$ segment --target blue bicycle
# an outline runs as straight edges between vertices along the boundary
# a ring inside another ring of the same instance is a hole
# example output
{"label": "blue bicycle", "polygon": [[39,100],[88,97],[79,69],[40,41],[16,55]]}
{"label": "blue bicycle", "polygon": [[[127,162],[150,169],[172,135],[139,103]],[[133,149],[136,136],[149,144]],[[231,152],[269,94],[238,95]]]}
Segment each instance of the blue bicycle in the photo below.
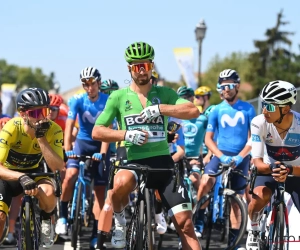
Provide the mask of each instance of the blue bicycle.
{"label": "blue bicycle", "polygon": [[[207,250],[209,249],[212,234],[212,230],[217,231],[218,239],[222,242],[226,244],[226,250],[233,250],[239,243],[243,236],[246,229],[247,221],[247,210],[245,202],[242,199],[235,191],[231,189],[231,178],[233,173],[237,174],[243,177],[246,181],[245,185],[236,190],[245,189],[250,179],[242,173],[241,170],[232,168],[232,166],[220,164],[220,171],[215,174],[210,174],[211,177],[216,177],[216,182],[211,192],[201,198],[193,209],[193,222],[197,221],[198,210],[202,207],[208,206],[206,210],[206,217],[204,224],[203,239]],[[231,206],[235,206],[239,216],[235,225],[233,225],[230,218],[234,211]],[[236,234],[233,240],[228,240],[232,238],[230,234],[230,228],[235,228],[240,230],[237,236]]]}
{"label": "blue bicycle", "polygon": [[[92,180],[87,178],[84,171],[88,171],[91,166],[93,162],[92,157],[83,155],[77,155],[75,159],[79,159],[79,173],[78,178],[75,184],[75,189],[73,195],[69,225],[71,226],[71,246],[76,250],[77,246],[78,237],[81,233],[82,224],[83,225],[87,226],[92,209],[92,202],[91,202],[93,198],[92,193]],[[89,198],[90,200],[89,205],[89,209],[87,209],[87,203],[86,205],[87,195],[87,190],[89,190]],[[103,160],[104,171],[106,171],[105,161]],[[102,159],[106,159],[104,155]]]}

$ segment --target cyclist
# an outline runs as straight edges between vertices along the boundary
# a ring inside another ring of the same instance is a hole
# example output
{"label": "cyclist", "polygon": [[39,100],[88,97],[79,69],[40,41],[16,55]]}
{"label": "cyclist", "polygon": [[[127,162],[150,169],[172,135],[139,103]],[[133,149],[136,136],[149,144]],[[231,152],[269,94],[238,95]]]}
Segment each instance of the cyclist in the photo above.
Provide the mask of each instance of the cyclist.
{"label": "cyclist", "polygon": [[[77,155],[92,155],[92,159],[94,160],[91,171],[89,171],[87,178],[94,177],[94,183],[95,199],[93,211],[95,217],[91,240],[91,247],[94,247],[97,241],[97,233],[98,217],[104,204],[105,196],[105,187],[107,184],[109,170],[103,171],[102,162],[96,162],[101,160],[102,154],[106,154],[109,161],[108,143],[102,143],[98,141],[94,141],[91,137],[91,132],[96,119],[103,110],[109,95],[99,92],[101,81],[101,76],[98,70],[94,67],[85,67],[80,74],[80,80],[86,93],[74,96],[69,101],[68,105],[70,110],[68,114],[68,118],[66,122],[64,147],[65,147],[66,154],[69,158],[73,158]],[[56,234],[67,234],[68,202],[72,199],[73,189],[79,171],[79,161],[76,159],[68,159],[66,174],[62,185],[61,206],[61,217],[58,221],[56,227]],[[79,131],[76,139],[74,148],[72,150],[72,133],[77,115],[78,113],[79,127]],[[109,166],[109,162],[108,160],[107,166]]]}
{"label": "cyclist", "polygon": [[[200,113],[200,116],[194,119],[187,120],[183,120],[182,124],[185,141],[185,149],[186,157],[189,161],[189,165],[193,167],[188,170],[190,174],[189,177],[193,184],[194,189],[197,191],[199,187],[200,183],[201,175],[201,165],[203,164],[202,159],[201,147],[203,143],[208,120],[206,115]],[[178,96],[191,102],[195,101],[194,100],[194,91],[190,88],[185,87],[187,86],[183,86],[178,88],[177,92]],[[202,234],[203,229],[202,222],[195,222],[195,231],[198,238],[200,238]]]}
{"label": "cyclist", "polygon": [[[199,116],[199,111],[194,105],[178,97],[176,93],[172,89],[165,87],[158,87],[151,84],[150,80],[153,67],[154,51],[153,47],[146,43],[142,42],[136,42],[128,46],[125,52],[125,58],[128,64],[128,69],[131,75],[132,81],[129,87],[118,90],[111,94],[104,111],[98,118],[92,133],[93,139],[111,142],[126,140],[125,144],[127,151],[127,157],[129,162],[147,165],[154,168],[167,167],[174,168],[174,163],[169,153],[168,145],[166,137],[167,116],[172,116],[179,119],[189,119]],[[195,234],[191,219],[191,205],[182,180],[177,192],[173,193],[172,190],[174,181],[172,175],[162,174],[152,176],[152,174],[148,177],[147,187],[158,189],[161,198],[173,220],[180,238],[181,237],[184,249],[189,249],[200,250],[200,244]],[[112,236],[112,246],[115,248],[125,248],[126,224],[124,209],[128,203],[129,194],[136,188],[137,182],[137,174],[133,171],[121,170],[116,173],[111,198],[113,206],[115,218],[115,229]],[[117,131],[107,128],[116,116],[122,129]]]}
{"label": "cyclist", "polygon": [[0,207],[0,234],[2,234],[5,221],[12,198],[24,193],[28,195],[35,196],[39,201],[39,205],[41,209],[41,241],[44,247],[48,248],[53,245],[54,229],[51,223],[51,213],[54,209],[56,205],[56,198],[54,194],[54,187],[51,179],[42,177],[36,178],[33,180],[26,175],[26,173],[35,172],[39,172],[38,166],[42,158],[44,158],[51,170],[62,170],[64,165],[62,144],[63,140],[63,134],[61,128],[55,123],[46,119],[48,107],[50,103],[49,95],[45,90],[38,88],[29,88],[20,92],[17,96],[16,105],[21,117],[13,118],[3,127],[0,133],[0,192],[1,196]]}
{"label": "cyclist", "polygon": [[200,87],[194,91],[195,96],[194,103],[197,107],[201,113],[208,107],[210,106],[210,104],[209,100],[211,96],[211,90],[209,87],[205,86],[202,86]]}
{"label": "cyclist", "polygon": [[153,68],[152,73],[150,80],[151,84],[156,85],[157,85],[159,76],[157,72],[156,72]]}
{"label": "cyclist", "polygon": [[[198,198],[200,199],[210,191],[215,182],[215,178],[208,175],[209,173],[218,173],[219,162],[227,164],[233,160],[237,168],[242,170],[244,175],[247,175],[249,167],[249,158],[248,153],[252,150],[250,146],[246,145],[250,128],[250,124],[252,119],[255,115],[254,107],[249,103],[239,100],[237,95],[240,84],[240,79],[238,74],[235,70],[229,69],[220,72],[219,79],[220,86],[224,98],[223,102],[216,106],[214,110],[210,113],[205,138],[205,143],[212,152],[214,156],[206,166],[201,180],[200,187],[198,191]],[[232,224],[232,228],[230,228],[230,237],[229,241],[232,242],[239,233],[239,221],[233,215],[231,219]],[[231,180],[232,189],[238,188],[244,185],[245,181],[243,178],[236,174]],[[217,145],[214,140],[214,131],[218,131]],[[204,209],[200,209],[200,218],[203,222],[204,213]],[[243,195],[244,189],[236,192],[241,195]]]}
{"label": "cyclist", "polygon": [[258,226],[263,209],[270,200],[275,190],[276,182],[285,182],[285,190],[292,195],[293,201],[298,210],[300,211],[299,200],[300,191],[299,184],[299,178],[291,178],[286,175],[291,174],[296,176],[300,176],[300,160],[298,151],[300,144],[299,138],[300,128],[300,114],[290,108],[296,103],[297,91],[294,85],[285,81],[278,80],[270,82],[264,86],[260,94],[262,102],[262,113],[254,118],[251,123],[252,155],[254,163],[260,173],[265,174],[272,174],[272,176],[257,176],[251,201],[248,207],[249,216],[251,221],[251,232],[249,230],[246,247],[247,249],[258,250],[259,246],[257,239],[260,230]]}

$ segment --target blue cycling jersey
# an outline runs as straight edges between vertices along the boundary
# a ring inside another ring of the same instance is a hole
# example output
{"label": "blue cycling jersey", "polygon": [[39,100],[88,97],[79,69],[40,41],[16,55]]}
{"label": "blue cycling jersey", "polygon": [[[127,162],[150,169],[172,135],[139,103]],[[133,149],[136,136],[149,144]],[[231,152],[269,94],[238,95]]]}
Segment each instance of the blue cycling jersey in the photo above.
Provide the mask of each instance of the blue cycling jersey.
{"label": "blue cycling jersey", "polygon": [[93,102],[89,99],[87,93],[76,95],[69,99],[68,103],[69,109],[68,115],[68,119],[76,120],[77,113],[78,114],[79,130],[77,138],[83,140],[88,140],[93,141],[91,137],[91,133],[93,129],[97,117],[101,114],[105,107],[106,102],[108,98],[108,95],[99,92],[99,96],[97,100]]}
{"label": "blue cycling jersey", "polygon": [[255,112],[254,107],[250,104],[246,102],[239,100],[233,105],[231,106],[225,99],[222,103],[218,104],[215,108],[210,114],[207,128],[207,132],[214,132],[216,128],[218,131],[218,138],[217,138],[219,150],[223,151],[222,150],[234,153],[239,153],[245,146],[247,142],[248,138],[248,133],[250,129],[251,120],[255,117]]}
{"label": "blue cycling jersey", "polygon": [[198,157],[200,154],[200,149],[202,145],[204,138],[208,121],[206,116],[201,114],[198,118],[189,120],[183,120],[182,124],[185,141],[185,152],[187,157]]}

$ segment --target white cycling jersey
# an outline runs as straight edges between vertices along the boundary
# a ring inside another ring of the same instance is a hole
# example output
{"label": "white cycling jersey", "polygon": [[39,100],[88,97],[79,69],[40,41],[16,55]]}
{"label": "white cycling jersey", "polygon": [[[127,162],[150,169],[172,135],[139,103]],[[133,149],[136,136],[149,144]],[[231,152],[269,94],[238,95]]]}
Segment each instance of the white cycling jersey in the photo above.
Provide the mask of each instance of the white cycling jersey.
{"label": "white cycling jersey", "polygon": [[265,119],[263,114],[254,117],[251,123],[252,152],[253,159],[258,158],[264,158],[264,162],[269,163],[276,161],[287,163],[293,165],[300,165],[300,114],[296,112],[292,111],[294,115],[293,122],[284,139],[281,138],[276,128],[272,123],[268,123]]}

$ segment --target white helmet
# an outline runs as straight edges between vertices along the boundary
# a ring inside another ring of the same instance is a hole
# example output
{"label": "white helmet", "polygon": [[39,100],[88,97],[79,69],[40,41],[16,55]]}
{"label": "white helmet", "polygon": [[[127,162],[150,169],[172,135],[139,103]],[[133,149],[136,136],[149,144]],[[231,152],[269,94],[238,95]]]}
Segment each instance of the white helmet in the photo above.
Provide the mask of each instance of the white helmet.
{"label": "white helmet", "polygon": [[238,74],[235,70],[230,69],[226,69],[221,72],[220,73],[218,83],[220,83],[220,85],[223,81],[228,80],[233,80],[234,83],[240,83],[240,78]]}
{"label": "white helmet", "polygon": [[261,99],[266,102],[269,103],[275,103],[279,105],[281,105],[289,103],[295,104],[296,103],[297,95],[297,91],[294,85],[288,82],[279,80],[274,81],[270,82],[264,86],[260,94]]}
{"label": "white helmet", "polygon": [[80,74],[80,79],[85,78],[90,78],[92,77],[99,81],[101,80],[101,75],[99,71],[94,67],[87,67],[83,69]]}

